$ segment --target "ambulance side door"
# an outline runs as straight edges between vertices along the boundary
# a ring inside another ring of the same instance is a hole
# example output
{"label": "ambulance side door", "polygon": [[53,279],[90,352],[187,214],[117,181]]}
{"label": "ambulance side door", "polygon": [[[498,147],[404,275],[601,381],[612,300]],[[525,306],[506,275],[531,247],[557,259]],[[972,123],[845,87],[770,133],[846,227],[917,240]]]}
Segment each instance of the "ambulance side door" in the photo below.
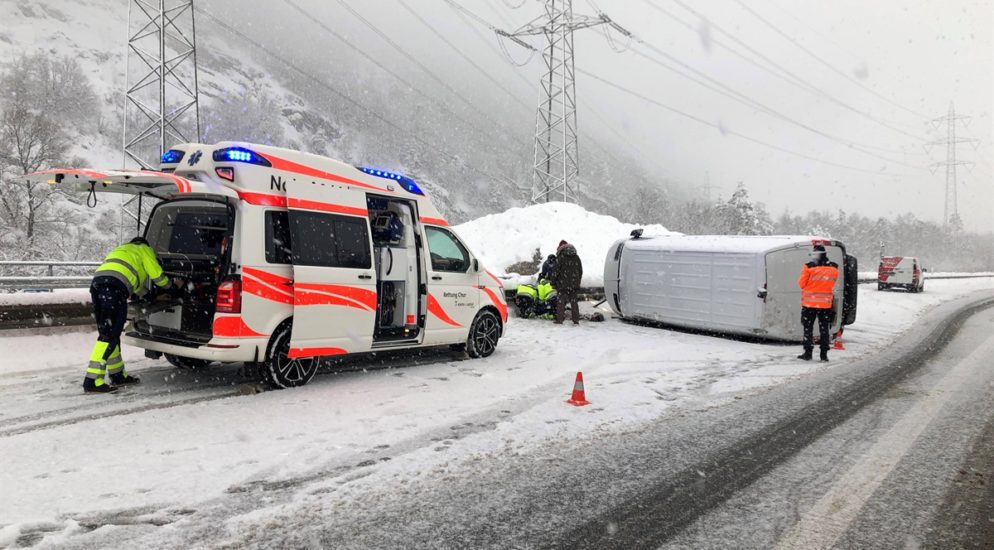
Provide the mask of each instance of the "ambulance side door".
{"label": "ambulance side door", "polygon": [[371,348],[377,304],[376,282],[368,215],[364,194],[341,185],[298,180],[286,183],[286,191],[290,225],[293,272],[294,314],[290,350],[291,357],[326,356],[367,351]]}
{"label": "ambulance side door", "polygon": [[423,225],[427,245],[428,297],[425,343],[457,343],[465,340],[470,326],[479,308],[480,292],[479,287],[480,273],[474,268],[477,264],[467,248],[451,230],[440,226]]}

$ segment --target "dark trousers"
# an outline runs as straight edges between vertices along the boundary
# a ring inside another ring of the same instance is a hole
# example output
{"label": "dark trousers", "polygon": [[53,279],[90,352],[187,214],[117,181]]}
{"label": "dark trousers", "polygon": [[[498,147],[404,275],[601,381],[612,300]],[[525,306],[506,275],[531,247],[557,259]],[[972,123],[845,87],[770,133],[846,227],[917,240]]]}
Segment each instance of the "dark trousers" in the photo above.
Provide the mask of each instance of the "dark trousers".
{"label": "dark trousers", "polygon": [[576,289],[557,291],[556,318],[556,323],[562,323],[565,318],[565,310],[568,305],[571,309],[571,317],[574,324],[579,324],[579,312],[577,291]]}
{"label": "dark trousers", "polygon": [[98,339],[108,343],[102,360],[106,361],[110,355],[120,344],[120,337],[127,319],[129,291],[122,282],[112,277],[99,276],[93,279],[90,290],[98,332]]}
{"label": "dark trousers", "polygon": [[825,351],[829,350],[830,338],[829,332],[832,321],[833,310],[830,308],[814,308],[802,307],[803,344],[805,352],[809,352],[813,350],[813,330],[816,318],[819,326],[820,350]]}

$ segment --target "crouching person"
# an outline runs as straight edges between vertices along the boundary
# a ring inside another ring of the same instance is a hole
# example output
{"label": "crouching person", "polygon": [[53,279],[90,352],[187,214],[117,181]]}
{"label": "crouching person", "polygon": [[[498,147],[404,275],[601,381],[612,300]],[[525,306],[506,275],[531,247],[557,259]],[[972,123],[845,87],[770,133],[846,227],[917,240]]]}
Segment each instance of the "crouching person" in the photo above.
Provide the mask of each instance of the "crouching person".
{"label": "crouching person", "polygon": [[[98,332],[98,339],[92,350],[83,384],[84,392],[107,393],[116,391],[120,385],[140,383],[138,378],[127,373],[121,354],[120,339],[127,317],[129,297],[133,294],[144,294],[150,283],[162,289],[170,287],[170,280],[165,276],[154,251],[145,239],[137,237],[128,243],[120,245],[111,251],[94,274],[90,290]],[[105,380],[105,373],[110,375],[110,385]]]}

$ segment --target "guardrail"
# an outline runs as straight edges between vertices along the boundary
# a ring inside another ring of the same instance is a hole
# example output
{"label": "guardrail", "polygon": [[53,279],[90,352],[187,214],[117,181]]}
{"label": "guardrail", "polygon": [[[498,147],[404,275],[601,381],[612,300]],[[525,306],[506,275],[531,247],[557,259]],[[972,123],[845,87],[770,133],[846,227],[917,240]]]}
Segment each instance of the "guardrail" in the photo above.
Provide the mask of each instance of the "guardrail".
{"label": "guardrail", "polygon": [[[92,277],[91,273],[93,269],[99,266],[102,262],[92,261],[6,261],[0,261],[0,290],[48,290],[70,288],[84,288],[88,286]],[[45,275],[32,275],[26,272],[38,270],[35,268],[45,268]],[[77,274],[56,275],[55,270],[75,272]]]}

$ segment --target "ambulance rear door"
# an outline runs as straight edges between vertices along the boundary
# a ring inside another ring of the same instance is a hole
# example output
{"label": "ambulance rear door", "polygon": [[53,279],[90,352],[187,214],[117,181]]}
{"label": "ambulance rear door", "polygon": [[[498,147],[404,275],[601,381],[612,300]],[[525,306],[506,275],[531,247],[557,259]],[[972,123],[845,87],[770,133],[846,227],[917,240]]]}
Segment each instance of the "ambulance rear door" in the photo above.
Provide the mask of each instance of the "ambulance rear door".
{"label": "ambulance rear door", "polygon": [[367,351],[371,348],[377,305],[376,283],[365,194],[336,183],[293,178],[285,184],[289,215],[293,271],[294,314],[289,357],[329,356]]}

